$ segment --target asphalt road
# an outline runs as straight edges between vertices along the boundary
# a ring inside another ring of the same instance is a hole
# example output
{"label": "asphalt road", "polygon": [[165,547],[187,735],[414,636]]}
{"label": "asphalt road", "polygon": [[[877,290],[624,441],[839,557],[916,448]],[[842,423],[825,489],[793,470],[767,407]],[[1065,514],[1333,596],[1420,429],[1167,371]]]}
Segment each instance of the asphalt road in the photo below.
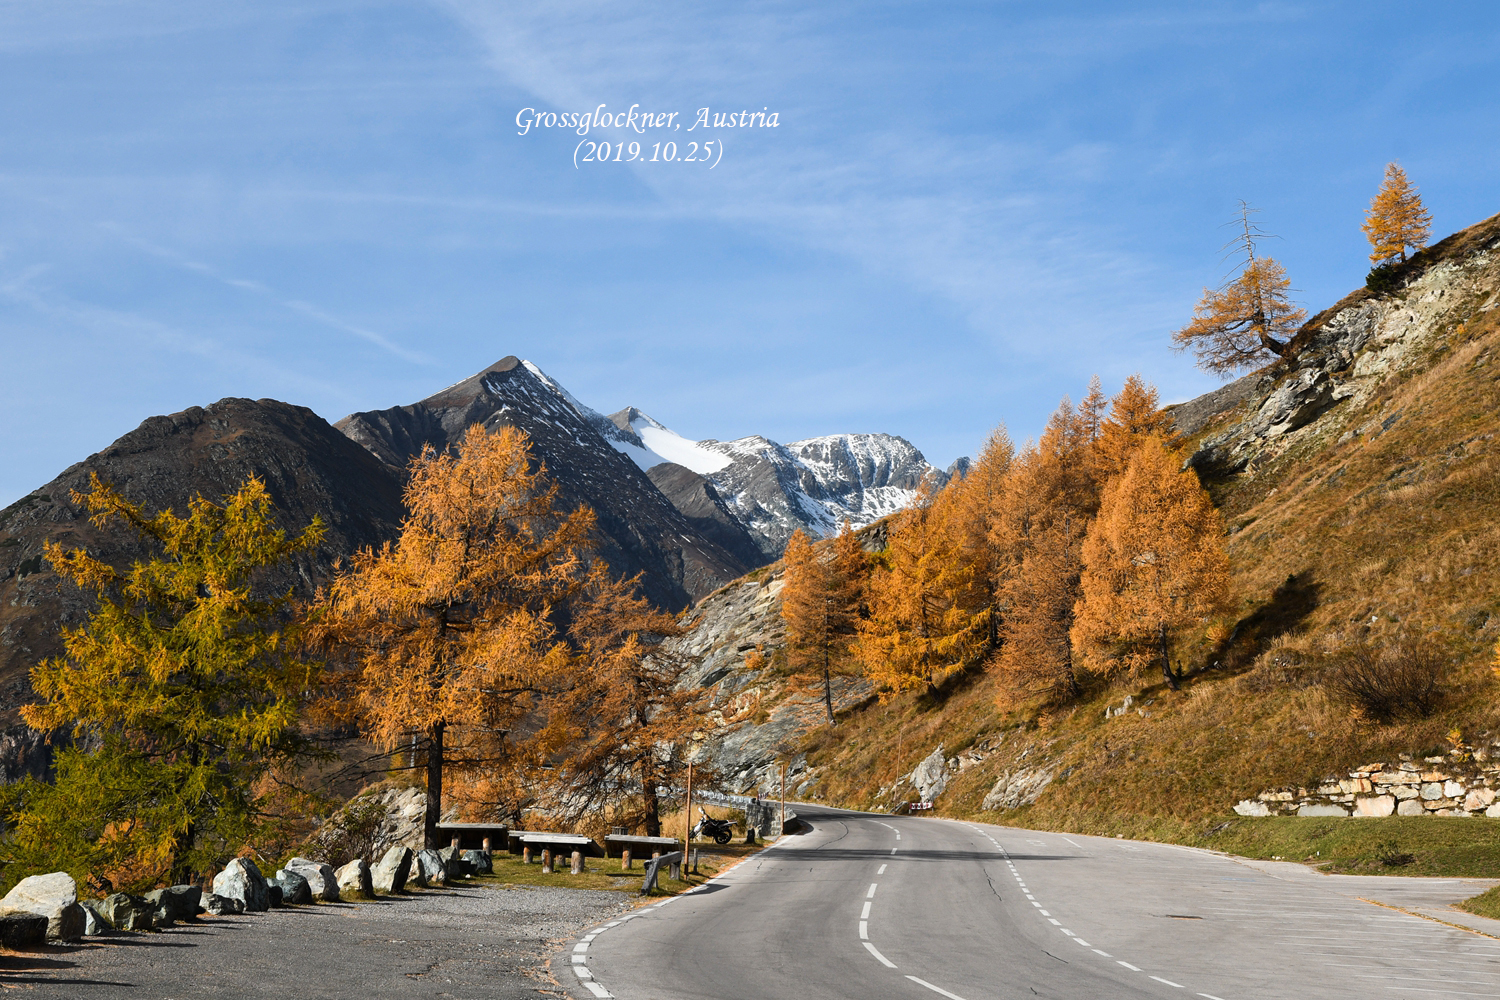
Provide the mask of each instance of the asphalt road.
{"label": "asphalt road", "polygon": [[1220,1000],[1260,998],[1500,998],[1500,941],[1359,899],[1397,896],[1396,906],[1429,911],[1490,885],[1454,880],[1330,879],[1293,865],[1252,865],[1212,853],[1163,845],[1054,834],[932,819],[878,816],[798,805],[813,831],[786,838],[698,890],[594,927],[553,963],[554,973],[583,1000],[611,996],[626,1000],[750,1000],[1063,998],[1193,997]]}

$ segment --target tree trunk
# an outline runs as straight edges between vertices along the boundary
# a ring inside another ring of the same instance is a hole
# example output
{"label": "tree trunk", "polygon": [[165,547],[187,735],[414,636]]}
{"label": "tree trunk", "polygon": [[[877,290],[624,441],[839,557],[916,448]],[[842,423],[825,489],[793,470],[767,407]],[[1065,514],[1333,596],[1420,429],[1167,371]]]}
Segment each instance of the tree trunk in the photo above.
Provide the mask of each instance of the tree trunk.
{"label": "tree trunk", "polygon": [[825,647],[823,664],[824,698],[829,725],[834,726],[835,718],[831,695],[831,673],[828,654]]}
{"label": "tree trunk", "polygon": [[658,792],[654,779],[650,776],[645,767],[642,767],[642,786],[645,814],[645,835],[649,837],[656,837],[661,835],[660,814]]}
{"label": "tree trunk", "polygon": [[443,846],[438,841],[437,827],[441,816],[442,802],[442,774],[444,755],[444,739],[445,723],[440,721],[429,727],[426,767],[427,776],[426,795],[426,809],[424,821],[424,846],[432,850]]}
{"label": "tree trunk", "polygon": [[1163,675],[1168,687],[1174,691],[1180,688],[1179,679],[1171,667],[1167,637],[1167,629],[1165,624],[1160,624],[1158,630],[1158,637]]}

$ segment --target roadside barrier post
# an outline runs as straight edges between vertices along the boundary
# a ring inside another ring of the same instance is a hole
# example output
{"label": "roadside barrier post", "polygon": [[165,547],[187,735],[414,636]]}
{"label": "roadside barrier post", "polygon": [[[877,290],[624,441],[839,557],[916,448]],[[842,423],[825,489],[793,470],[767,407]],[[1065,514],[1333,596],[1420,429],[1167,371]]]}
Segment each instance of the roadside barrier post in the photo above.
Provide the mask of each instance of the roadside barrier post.
{"label": "roadside barrier post", "polygon": [[692,805],[692,778],[693,766],[690,760],[687,766],[686,799],[684,834],[684,857],[691,848],[691,841],[692,821],[691,817]]}
{"label": "roadside barrier post", "polygon": [[785,791],[786,775],[786,765],[783,761],[780,766],[780,827],[778,831],[778,837],[785,833],[786,819]]}

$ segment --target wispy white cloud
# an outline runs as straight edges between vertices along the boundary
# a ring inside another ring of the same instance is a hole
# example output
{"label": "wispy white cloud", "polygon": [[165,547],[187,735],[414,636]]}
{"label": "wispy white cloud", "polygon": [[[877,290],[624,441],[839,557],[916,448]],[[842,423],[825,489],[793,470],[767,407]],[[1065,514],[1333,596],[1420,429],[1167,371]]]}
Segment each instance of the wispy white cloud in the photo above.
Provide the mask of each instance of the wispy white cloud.
{"label": "wispy white cloud", "polygon": [[227,276],[205,263],[184,256],[145,239],[125,232],[115,223],[102,223],[99,228],[114,234],[127,243],[155,257],[169,262],[180,268],[209,278],[221,284],[258,295],[289,311],[313,320],[321,325],[361,339],[400,359],[411,363],[430,366],[435,363],[431,357],[405,349],[380,333],[346,321],[311,303],[283,296],[261,281]]}

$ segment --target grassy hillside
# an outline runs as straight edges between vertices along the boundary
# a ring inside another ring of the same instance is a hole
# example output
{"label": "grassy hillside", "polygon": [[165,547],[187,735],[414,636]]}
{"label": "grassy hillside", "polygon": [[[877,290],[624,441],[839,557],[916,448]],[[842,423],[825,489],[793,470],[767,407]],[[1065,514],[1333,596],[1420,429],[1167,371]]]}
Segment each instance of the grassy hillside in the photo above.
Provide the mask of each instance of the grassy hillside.
{"label": "grassy hillside", "polygon": [[[1201,456],[1200,471],[1227,524],[1240,621],[1230,640],[1189,637],[1175,652],[1190,674],[1175,693],[1151,678],[1090,684],[1082,698],[1060,710],[1025,701],[980,668],[954,679],[937,695],[905,695],[852,710],[837,727],[808,736],[808,796],[852,806],[885,810],[914,795],[909,786],[891,787],[937,747],[960,763],[936,801],[939,814],[976,816],[999,778],[1018,777],[1023,791],[1050,775],[1050,782],[1031,805],[982,813],[987,819],[1078,831],[1202,842],[1244,840],[1253,824],[1230,813],[1232,804],[1270,786],[1312,786],[1321,778],[1369,762],[1448,751],[1450,733],[1475,746],[1500,740],[1500,686],[1489,667],[1500,631],[1500,464],[1494,443],[1500,424],[1500,267],[1491,257],[1500,235],[1498,216],[1423,252],[1406,267],[1407,287],[1381,297],[1362,289],[1312,319],[1299,336],[1301,374],[1327,372],[1335,401],[1314,420],[1289,433],[1257,438],[1254,411],[1271,391],[1299,376],[1298,370],[1260,374],[1222,392],[1182,420]],[[1431,714],[1377,722],[1329,682],[1338,653],[1357,643],[1386,644],[1417,636],[1437,650],[1443,663],[1440,700]],[[1339,855],[1354,869],[1379,852],[1362,832]],[[1488,834],[1488,821],[1419,818],[1405,824],[1473,824],[1459,839]],[[1309,841],[1304,829],[1255,850],[1301,850]],[[1105,716],[1132,696],[1129,710]]]}

